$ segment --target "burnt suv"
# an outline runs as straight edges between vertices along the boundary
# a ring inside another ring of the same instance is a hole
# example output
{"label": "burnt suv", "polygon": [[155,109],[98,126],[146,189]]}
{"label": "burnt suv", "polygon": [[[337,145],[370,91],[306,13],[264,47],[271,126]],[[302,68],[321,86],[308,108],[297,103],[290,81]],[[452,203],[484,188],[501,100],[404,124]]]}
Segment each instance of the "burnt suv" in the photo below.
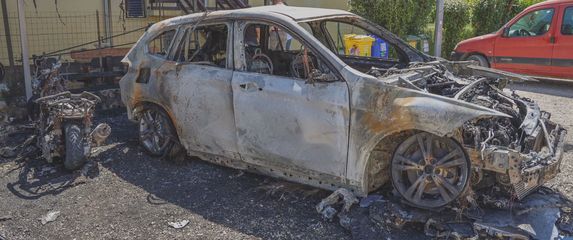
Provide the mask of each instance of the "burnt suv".
{"label": "burnt suv", "polygon": [[[292,7],[279,5],[235,10],[193,14],[162,21],[150,27],[124,59],[130,70],[120,82],[123,100],[131,120],[138,121],[141,145],[152,155],[173,158],[182,152],[222,165],[290,180],[326,189],[347,188],[362,196],[391,183],[400,195],[411,204],[424,208],[442,207],[470,192],[470,188],[501,186],[517,198],[522,198],[559,172],[566,130],[550,120],[551,114],[541,111],[533,101],[503,90],[509,82],[527,80],[521,76],[471,65],[467,62],[449,62],[422,54],[385,29],[349,12],[338,10]],[[351,36],[366,36],[385,41],[386,53],[376,57],[356,53],[355,46],[346,41]]]}

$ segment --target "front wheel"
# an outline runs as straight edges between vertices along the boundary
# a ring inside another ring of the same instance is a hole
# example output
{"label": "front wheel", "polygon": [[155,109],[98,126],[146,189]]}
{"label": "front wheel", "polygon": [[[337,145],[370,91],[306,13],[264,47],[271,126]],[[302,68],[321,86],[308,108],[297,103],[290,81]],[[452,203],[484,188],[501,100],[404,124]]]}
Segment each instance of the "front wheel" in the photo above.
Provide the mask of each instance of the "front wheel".
{"label": "front wheel", "polygon": [[489,68],[490,66],[488,61],[484,56],[478,55],[471,55],[465,60],[470,61],[472,61],[476,63],[478,65],[482,67]]}
{"label": "front wheel", "polygon": [[465,191],[469,183],[470,169],[471,165],[469,159],[459,144],[451,138],[441,137],[428,133],[423,132],[413,135],[400,144],[393,155],[391,166],[391,174],[392,182],[395,188],[406,201],[417,207],[429,209],[442,207],[458,199]]}
{"label": "front wheel", "polygon": [[87,159],[86,154],[84,150],[85,142],[81,128],[77,124],[69,123],[64,126],[65,136],[65,154],[64,165],[66,169],[71,170],[76,170],[82,167],[86,163]]}

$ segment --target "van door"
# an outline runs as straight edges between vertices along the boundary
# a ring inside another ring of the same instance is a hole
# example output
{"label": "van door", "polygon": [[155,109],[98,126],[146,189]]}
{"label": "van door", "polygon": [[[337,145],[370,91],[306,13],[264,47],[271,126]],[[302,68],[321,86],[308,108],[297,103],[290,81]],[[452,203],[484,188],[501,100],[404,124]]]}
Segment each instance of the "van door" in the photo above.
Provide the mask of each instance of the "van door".
{"label": "van door", "polygon": [[553,72],[552,76],[562,78],[566,78],[573,79],[573,4],[566,4],[562,5],[559,11],[559,17],[558,22],[561,26],[557,30],[554,49],[553,53],[552,68]]}
{"label": "van door", "polygon": [[509,71],[530,75],[548,75],[551,71],[551,61],[554,44],[553,44],[555,25],[557,17],[556,16],[557,9],[552,8],[533,9],[528,12],[523,13],[507,25],[502,35],[496,39],[494,53],[494,63],[496,68]]}

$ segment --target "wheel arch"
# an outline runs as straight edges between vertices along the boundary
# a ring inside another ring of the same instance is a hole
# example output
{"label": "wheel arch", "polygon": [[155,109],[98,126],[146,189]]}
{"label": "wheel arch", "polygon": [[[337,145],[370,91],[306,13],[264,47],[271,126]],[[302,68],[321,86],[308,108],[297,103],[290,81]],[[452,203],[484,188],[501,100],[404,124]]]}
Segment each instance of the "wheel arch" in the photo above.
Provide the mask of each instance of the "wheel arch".
{"label": "wheel arch", "polygon": [[[440,136],[429,129],[415,128],[406,130],[396,131],[390,133],[377,136],[371,142],[375,143],[366,151],[366,155],[364,156],[365,162],[363,172],[362,188],[365,194],[372,192],[382,187],[392,179],[389,172],[392,159],[392,157],[399,144],[400,144],[409,137],[419,133],[426,132],[438,136]],[[463,147],[462,141],[461,128],[463,126],[458,126],[454,131],[446,135],[454,140],[458,144],[460,145],[465,155],[469,158],[468,154]]]}
{"label": "wheel arch", "polygon": [[466,61],[470,56],[477,55],[482,57],[487,61],[488,67],[492,67],[491,66],[492,61],[491,61],[490,57],[489,57],[481,52],[477,51],[472,51],[467,53],[466,53],[462,56],[461,60],[464,61]]}
{"label": "wheel arch", "polygon": [[161,110],[166,113],[175,129],[178,136],[180,136],[180,128],[176,121],[176,119],[172,112],[168,107],[158,102],[152,101],[140,101],[135,104],[134,105],[131,111],[131,115],[133,116],[133,121],[138,121],[142,111],[147,108],[157,108]]}

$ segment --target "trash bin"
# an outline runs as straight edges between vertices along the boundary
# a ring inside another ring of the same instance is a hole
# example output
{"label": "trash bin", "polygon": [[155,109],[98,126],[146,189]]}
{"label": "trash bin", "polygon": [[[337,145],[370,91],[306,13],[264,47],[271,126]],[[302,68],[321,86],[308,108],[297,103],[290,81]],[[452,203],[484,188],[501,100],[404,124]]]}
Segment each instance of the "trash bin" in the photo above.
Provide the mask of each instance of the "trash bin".
{"label": "trash bin", "polygon": [[371,51],[372,55],[371,56],[373,57],[385,59],[388,59],[389,53],[388,48],[388,44],[382,39],[377,36],[373,35],[368,35],[371,37],[375,39],[372,45]]}
{"label": "trash bin", "polygon": [[419,36],[413,35],[408,35],[406,38],[406,40],[410,46],[419,50],[425,53],[429,53],[430,49],[430,46],[428,37],[424,35],[417,35]]}
{"label": "trash bin", "polygon": [[371,55],[372,45],[375,39],[371,37],[366,35],[346,34],[344,35],[345,51],[345,55],[352,56],[365,56],[370,57]]}

